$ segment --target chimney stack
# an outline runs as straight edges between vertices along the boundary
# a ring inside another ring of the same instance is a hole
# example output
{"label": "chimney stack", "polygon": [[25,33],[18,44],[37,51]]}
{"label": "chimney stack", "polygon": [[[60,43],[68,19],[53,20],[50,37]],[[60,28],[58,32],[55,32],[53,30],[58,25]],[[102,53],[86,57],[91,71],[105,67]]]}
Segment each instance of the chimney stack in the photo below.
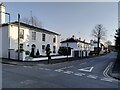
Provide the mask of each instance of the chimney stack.
{"label": "chimney stack", "polygon": [[0,24],[6,23],[5,22],[5,6],[3,2],[0,4]]}

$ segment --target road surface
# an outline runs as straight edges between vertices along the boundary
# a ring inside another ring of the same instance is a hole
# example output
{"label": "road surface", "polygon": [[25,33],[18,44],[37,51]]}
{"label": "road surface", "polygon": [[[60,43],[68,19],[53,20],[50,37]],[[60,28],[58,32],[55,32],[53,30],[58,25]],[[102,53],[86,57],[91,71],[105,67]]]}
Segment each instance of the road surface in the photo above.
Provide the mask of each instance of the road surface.
{"label": "road surface", "polygon": [[112,78],[107,74],[114,61],[116,57],[116,53],[111,53],[106,55],[92,58],[84,59],[73,61],[60,63],[56,64],[47,65],[41,64],[36,65],[38,66],[21,66],[17,65],[3,64],[2,67],[2,79],[3,77],[2,84],[3,88],[119,88],[119,81]]}

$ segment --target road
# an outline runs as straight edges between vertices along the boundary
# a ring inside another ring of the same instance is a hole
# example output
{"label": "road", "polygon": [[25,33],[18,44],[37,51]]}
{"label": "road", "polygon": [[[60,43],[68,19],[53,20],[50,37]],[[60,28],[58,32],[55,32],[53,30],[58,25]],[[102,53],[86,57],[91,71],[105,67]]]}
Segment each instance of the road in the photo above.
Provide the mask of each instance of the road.
{"label": "road", "polygon": [[116,53],[111,53],[106,55],[92,58],[84,59],[73,61],[60,63],[56,64],[47,65],[41,64],[36,65],[38,66],[20,66],[7,64],[3,64],[2,67],[2,78],[3,76],[2,84],[3,88],[119,88],[119,81],[112,78],[107,74],[114,61],[116,57]]}

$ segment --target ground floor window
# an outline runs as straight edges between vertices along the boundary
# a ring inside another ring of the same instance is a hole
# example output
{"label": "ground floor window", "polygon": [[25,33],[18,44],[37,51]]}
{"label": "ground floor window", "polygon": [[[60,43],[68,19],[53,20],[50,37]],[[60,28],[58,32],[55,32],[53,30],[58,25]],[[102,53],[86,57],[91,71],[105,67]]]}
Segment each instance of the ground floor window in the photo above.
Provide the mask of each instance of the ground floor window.
{"label": "ground floor window", "polygon": [[56,46],[53,46],[53,53],[56,53]]}
{"label": "ground floor window", "polygon": [[45,45],[42,45],[42,52],[45,52]]}
{"label": "ground floor window", "polygon": [[20,44],[20,49],[23,49],[23,44]]}

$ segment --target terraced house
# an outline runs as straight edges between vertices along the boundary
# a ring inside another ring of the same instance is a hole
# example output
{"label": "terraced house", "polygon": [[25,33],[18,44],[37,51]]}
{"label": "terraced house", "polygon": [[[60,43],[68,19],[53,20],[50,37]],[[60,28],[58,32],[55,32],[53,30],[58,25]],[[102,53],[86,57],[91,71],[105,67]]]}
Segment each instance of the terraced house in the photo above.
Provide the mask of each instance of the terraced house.
{"label": "terraced house", "polygon": [[[38,49],[40,53],[40,55],[45,55],[45,48],[47,44],[50,44],[50,46],[52,53],[50,54],[57,54],[58,52],[58,51],[60,44],[60,34],[50,31],[46,29],[41,28],[34,26],[24,23],[20,22],[20,34],[19,32],[20,40],[20,48],[24,49],[25,51],[29,51],[34,50],[36,52]],[[5,6],[2,2],[2,4],[0,4],[0,31],[1,37],[0,41],[2,44],[0,46],[0,57],[6,57],[4,58],[8,57],[8,50],[11,49],[16,51],[18,48],[18,21],[7,23],[5,23],[5,17],[6,15],[5,10]]]}

